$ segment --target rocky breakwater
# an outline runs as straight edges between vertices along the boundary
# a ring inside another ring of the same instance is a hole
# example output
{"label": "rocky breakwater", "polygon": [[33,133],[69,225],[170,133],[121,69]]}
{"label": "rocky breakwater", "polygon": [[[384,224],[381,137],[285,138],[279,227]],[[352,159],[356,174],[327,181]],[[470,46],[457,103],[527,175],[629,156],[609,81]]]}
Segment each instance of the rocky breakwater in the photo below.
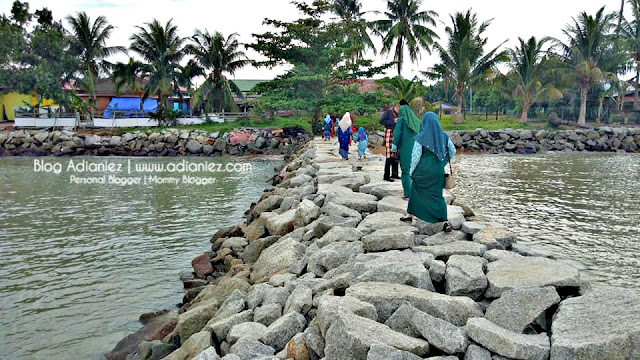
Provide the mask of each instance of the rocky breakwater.
{"label": "rocky breakwater", "polygon": [[[469,131],[450,131],[450,137],[456,148],[471,152],[498,153],[511,153],[526,154],[549,151],[562,151],[567,152],[580,151],[603,152],[622,152],[635,153],[640,152],[640,128],[617,128],[603,127],[589,130],[585,129],[559,131],[537,130],[506,130],[490,131],[481,129]],[[371,147],[383,146],[383,135],[377,133],[369,137]]]}
{"label": "rocky breakwater", "polygon": [[103,156],[115,155],[120,156],[182,156],[186,155],[197,156],[267,154],[290,154],[310,139],[310,135],[299,129],[245,129],[222,133],[218,132],[209,133],[199,130],[165,129],[163,130],[144,130],[117,135],[104,136],[64,130],[59,131],[35,130],[19,130],[8,132],[0,132],[0,156],[45,156],[49,155],[60,156],[70,155]]}
{"label": "rocky breakwater", "polygon": [[441,233],[442,224],[403,223],[398,220],[406,208],[400,183],[381,182],[383,162],[381,158],[343,161],[336,156],[337,145],[316,141],[297,152],[281,174],[283,182],[271,189],[246,214],[246,222],[218,230],[212,239],[212,249],[192,260],[193,272],[182,275],[187,294],[177,314],[163,322],[175,325],[162,340],[144,341],[132,349],[128,359],[204,360],[293,359],[297,360],[386,359],[487,359],[636,359],[640,357],[640,296],[633,290],[609,287],[593,288],[581,282],[579,270],[543,251],[520,244],[510,231],[477,215],[445,190],[452,232]]}

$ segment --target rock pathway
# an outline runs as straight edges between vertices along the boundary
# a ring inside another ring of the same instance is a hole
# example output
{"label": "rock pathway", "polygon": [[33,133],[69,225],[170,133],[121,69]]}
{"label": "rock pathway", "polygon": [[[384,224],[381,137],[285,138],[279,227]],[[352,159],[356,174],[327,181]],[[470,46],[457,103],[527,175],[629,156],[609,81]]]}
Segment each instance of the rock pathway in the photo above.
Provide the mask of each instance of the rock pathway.
{"label": "rock pathway", "polygon": [[[548,257],[533,256],[507,229],[474,216],[463,203],[449,206],[458,230],[448,234],[437,231],[442,227],[422,223],[406,224],[399,221],[407,202],[401,199],[401,182],[381,182],[384,161],[376,155],[360,162],[354,154],[348,162],[337,157],[337,144],[316,139],[297,153],[281,174],[283,182],[267,192],[247,214],[247,223],[220,229],[212,239],[212,249],[194,260],[194,273],[184,279],[206,281],[181,305],[175,330],[160,342],[142,342],[129,359],[203,360],[260,359],[328,360],[351,359],[640,359],[640,296],[633,290],[612,288],[591,290],[581,282],[579,270]],[[445,199],[452,205],[455,197],[447,191]]]}

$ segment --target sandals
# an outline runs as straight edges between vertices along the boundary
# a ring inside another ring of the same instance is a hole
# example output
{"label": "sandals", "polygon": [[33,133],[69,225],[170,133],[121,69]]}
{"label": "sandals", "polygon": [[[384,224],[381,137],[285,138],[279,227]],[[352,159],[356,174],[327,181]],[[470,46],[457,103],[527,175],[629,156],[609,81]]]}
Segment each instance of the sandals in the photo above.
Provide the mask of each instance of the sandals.
{"label": "sandals", "polygon": [[446,233],[448,233],[452,231],[452,228],[448,222],[445,222],[443,226],[443,231]]}
{"label": "sandals", "polygon": [[401,221],[411,223],[413,221],[413,217],[411,216],[404,216],[406,217],[401,217],[400,219]]}

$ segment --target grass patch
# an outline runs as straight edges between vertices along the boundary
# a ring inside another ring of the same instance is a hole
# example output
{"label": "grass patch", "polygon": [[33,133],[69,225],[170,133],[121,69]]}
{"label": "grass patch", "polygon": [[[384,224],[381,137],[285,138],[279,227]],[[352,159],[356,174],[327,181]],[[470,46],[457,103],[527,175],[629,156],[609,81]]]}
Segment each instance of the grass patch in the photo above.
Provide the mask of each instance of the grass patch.
{"label": "grass patch", "polygon": [[[290,117],[275,117],[269,120],[243,118],[234,122],[222,123],[210,123],[194,125],[176,126],[175,129],[193,130],[201,130],[207,132],[226,132],[241,128],[272,128],[299,127],[311,133],[311,121],[309,116],[294,116]],[[521,124],[519,118],[505,117],[501,117],[497,120],[493,117],[485,118],[485,116],[471,115],[464,120],[462,124],[454,124],[453,115],[444,115],[440,120],[442,126],[445,131],[460,130],[474,130],[480,128],[487,130],[516,129],[539,129],[548,127],[546,122],[531,122],[527,124]],[[368,115],[354,115],[354,125],[356,128],[362,126],[368,132],[381,131],[385,128],[379,124],[380,114],[370,114]],[[144,128],[118,128],[120,134],[138,131],[145,131],[149,133],[166,129],[166,127]]]}

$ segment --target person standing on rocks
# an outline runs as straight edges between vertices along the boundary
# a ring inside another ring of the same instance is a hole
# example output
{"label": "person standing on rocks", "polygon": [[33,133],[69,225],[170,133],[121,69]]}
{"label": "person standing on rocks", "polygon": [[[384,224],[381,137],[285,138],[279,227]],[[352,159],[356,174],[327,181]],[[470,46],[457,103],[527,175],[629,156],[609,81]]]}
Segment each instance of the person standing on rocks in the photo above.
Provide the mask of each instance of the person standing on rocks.
{"label": "person standing on rocks", "polygon": [[361,161],[363,157],[366,158],[366,151],[368,147],[368,137],[363,127],[359,127],[356,139],[358,142],[358,156]]}
{"label": "person standing on rocks", "polygon": [[401,179],[405,198],[409,197],[411,193],[411,180],[410,176],[411,154],[413,148],[414,138],[421,130],[421,123],[419,119],[408,105],[401,105],[398,111],[398,119],[395,127],[391,151],[394,153],[399,153],[400,165],[402,172]]}
{"label": "person standing on rocks", "polygon": [[333,134],[333,129],[332,131],[333,126],[333,122],[331,117],[328,113],[324,119],[324,137],[325,141],[330,140],[330,139]]}
{"label": "person standing on rocks", "polygon": [[400,103],[391,108],[386,109],[381,116],[379,123],[385,127],[384,134],[384,143],[386,150],[386,156],[383,180],[393,182],[393,179],[400,179],[398,172],[398,161],[392,156],[391,147],[394,135],[394,129],[397,121],[398,111],[400,106],[406,104],[406,100],[402,99]]}
{"label": "person standing on rocks", "polygon": [[410,167],[410,174],[412,181],[411,192],[407,209],[408,215],[400,219],[406,222],[411,222],[414,215],[425,222],[434,223],[444,222],[444,230],[448,232],[451,228],[447,221],[447,205],[442,193],[445,182],[445,166],[455,154],[456,150],[448,136],[443,130],[435,113],[429,111],[423,117],[421,126],[422,130],[415,138],[411,154]]}
{"label": "person standing on rocks", "polygon": [[348,160],[349,149],[349,145],[351,140],[352,124],[350,112],[346,112],[338,124],[338,133],[339,149],[339,153],[343,159]]}

